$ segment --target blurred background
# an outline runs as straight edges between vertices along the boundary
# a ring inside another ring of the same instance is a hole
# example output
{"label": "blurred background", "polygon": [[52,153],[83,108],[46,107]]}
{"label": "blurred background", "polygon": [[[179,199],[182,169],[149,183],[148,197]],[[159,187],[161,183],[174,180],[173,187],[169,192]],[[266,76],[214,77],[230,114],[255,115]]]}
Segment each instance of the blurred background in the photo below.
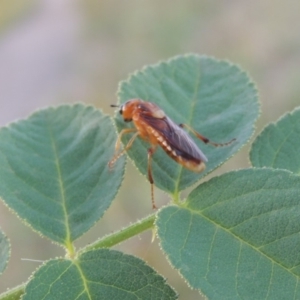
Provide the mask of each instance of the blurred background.
{"label": "blurred background", "polygon": [[[267,124],[300,104],[300,33],[300,1],[256,0],[249,1],[233,0],[213,1],[179,0],[127,0],[123,1],[109,0],[25,0],[1,0],[0,5],[0,126],[24,117],[40,108],[63,103],[83,102],[95,105],[108,114],[114,115],[108,104],[117,102],[116,94],[119,81],[127,78],[129,74],[142,67],[181,54],[194,52],[229,60],[238,64],[247,71],[256,83],[260,96],[262,113],[257,125],[256,135]],[[12,255],[7,269],[0,279],[0,293],[27,280],[40,263],[20,260],[24,258],[43,260],[65,255],[63,249],[35,233],[23,223],[0,202],[0,226],[10,239],[12,246]],[[124,182],[117,198],[102,220],[75,244],[79,247],[90,243],[104,234],[113,232],[151,213],[150,186],[129,161]],[[201,299],[197,291],[192,291],[176,272],[172,270],[159,248],[157,241],[151,243],[151,232],[147,232],[114,248],[143,258],[162,275],[181,295],[180,299]],[[234,169],[248,167],[248,147],[244,147],[242,151],[214,173],[213,175]],[[168,202],[168,196],[156,189],[156,201],[160,206]],[[140,195],[147,195],[142,200]]]}

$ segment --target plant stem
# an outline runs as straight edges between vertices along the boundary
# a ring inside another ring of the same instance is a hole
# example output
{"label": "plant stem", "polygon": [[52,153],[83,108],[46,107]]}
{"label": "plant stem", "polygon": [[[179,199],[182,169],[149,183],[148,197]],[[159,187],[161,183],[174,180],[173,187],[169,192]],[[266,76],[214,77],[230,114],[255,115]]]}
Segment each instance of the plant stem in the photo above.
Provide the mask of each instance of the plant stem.
{"label": "plant stem", "polygon": [[141,233],[142,232],[146,230],[154,227],[154,223],[156,215],[157,214],[153,214],[149,216],[125,228],[124,228],[117,232],[103,237],[92,244],[82,249],[77,253],[80,254],[90,250],[94,250],[100,248],[108,248],[113,246],[121,242]]}
{"label": "plant stem", "polygon": [[[92,250],[100,248],[106,248],[111,247],[121,242],[141,233],[146,230],[154,227],[154,223],[156,215],[155,213],[115,233],[105,236],[92,244],[78,251],[78,255],[89,250]],[[18,299],[24,293],[25,285],[20,285],[14,289],[0,295],[0,300],[9,300]]]}
{"label": "plant stem", "polygon": [[172,197],[173,195],[173,202],[177,205],[179,206],[180,205],[180,201],[179,192],[177,190],[173,193]]}

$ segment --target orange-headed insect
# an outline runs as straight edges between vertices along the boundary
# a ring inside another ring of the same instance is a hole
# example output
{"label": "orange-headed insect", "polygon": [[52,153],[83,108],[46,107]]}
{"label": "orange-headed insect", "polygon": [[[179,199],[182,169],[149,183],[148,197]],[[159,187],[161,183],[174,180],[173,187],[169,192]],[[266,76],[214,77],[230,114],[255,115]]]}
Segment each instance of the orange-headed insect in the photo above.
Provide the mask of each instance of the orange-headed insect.
{"label": "orange-headed insect", "polygon": [[[151,184],[151,196],[153,208],[156,208],[154,200],[153,184],[154,182],[152,174],[151,159],[158,145],[174,160],[186,168],[194,172],[202,172],[205,168],[206,157],[187,133],[182,129],[185,127],[193,133],[198,138],[204,142],[216,146],[223,146],[228,145],[236,139],[233,139],[229,142],[221,144],[212,142],[207,138],[203,136],[186,124],[180,124],[178,125],[171,120],[158,105],[138,99],[131,99],[121,105],[119,111],[125,122],[133,122],[135,127],[122,130],[119,135],[115,147],[115,154],[108,164],[111,169],[114,164],[132,145],[134,140],[138,136],[149,142],[151,146],[148,150],[148,178]],[[119,152],[121,141],[121,137],[125,134],[134,132],[134,134],[121,152]],[[111,107],[120,107],[117,105],[111,105]]]}

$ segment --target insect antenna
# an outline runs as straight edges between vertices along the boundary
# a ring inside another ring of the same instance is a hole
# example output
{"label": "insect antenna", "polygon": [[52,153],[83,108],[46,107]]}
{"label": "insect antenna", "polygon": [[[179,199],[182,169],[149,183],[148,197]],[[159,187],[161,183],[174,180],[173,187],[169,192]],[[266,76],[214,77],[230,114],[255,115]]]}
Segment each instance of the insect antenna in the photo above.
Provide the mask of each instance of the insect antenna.
{"label": "insect antenna", "polygon": [[119,107],[119,105],[113,104],[111,104],[110,107]]}

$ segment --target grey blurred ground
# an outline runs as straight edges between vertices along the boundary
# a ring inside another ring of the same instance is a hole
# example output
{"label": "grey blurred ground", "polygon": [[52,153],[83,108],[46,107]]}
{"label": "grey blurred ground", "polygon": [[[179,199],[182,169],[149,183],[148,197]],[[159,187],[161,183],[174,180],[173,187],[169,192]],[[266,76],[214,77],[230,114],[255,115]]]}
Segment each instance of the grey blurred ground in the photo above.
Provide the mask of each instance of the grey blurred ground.
{"label": "grey blurred ground", "polygon": [[[257,134],[264,125],[300,104],[300,33],[300,2],[295,0],[281,1],[198,1],[188,0],[184,1],[158,0],[147,1],[129,0],[124,1],[108,0],[101,1],[91,0],[79,1],[61,0],[27,1],[8,0],[0,2],[0,126],[25,117],[35,110],[50,105],[55,105],[65,102],[79,102],[91,103],[112,114],[109,104],[116,102],[116,92],[119,80],[126,79],[128,74],[146,65],[180,54],[191,52],[210,55],[229,60],[242,66],[256,82],[262,100],[262,114],[258,124]],[[0,203],[0,225],[10,238],[12,245],[12,257],[8,268],[0,280],[0,292],[23,282],[38,265],[37,263],[21,261],[21,258],[46,259],[64,254],[62,249],[41,238],[22,223]],[[129,163],[125,181],[117,199],[103,220],[76,244],[81,245],[91,242],[104,233],[108,233],[140,218],[151,212],[150,197],[140,200],[141,191],[149,190],[149,185]],[[157,243],[151,243],[151,233],[146,233],[117,247],[121,250],[144,258],[166,278],[186,300],[198,298],[198,293],[190,290],[181,278],[173,271],[160,253]],[[220,169],[218,173],[248,166],[248,149],[247,148]],[[157,201],[161,206],[168,201],[167,196],[156,190]]]}

